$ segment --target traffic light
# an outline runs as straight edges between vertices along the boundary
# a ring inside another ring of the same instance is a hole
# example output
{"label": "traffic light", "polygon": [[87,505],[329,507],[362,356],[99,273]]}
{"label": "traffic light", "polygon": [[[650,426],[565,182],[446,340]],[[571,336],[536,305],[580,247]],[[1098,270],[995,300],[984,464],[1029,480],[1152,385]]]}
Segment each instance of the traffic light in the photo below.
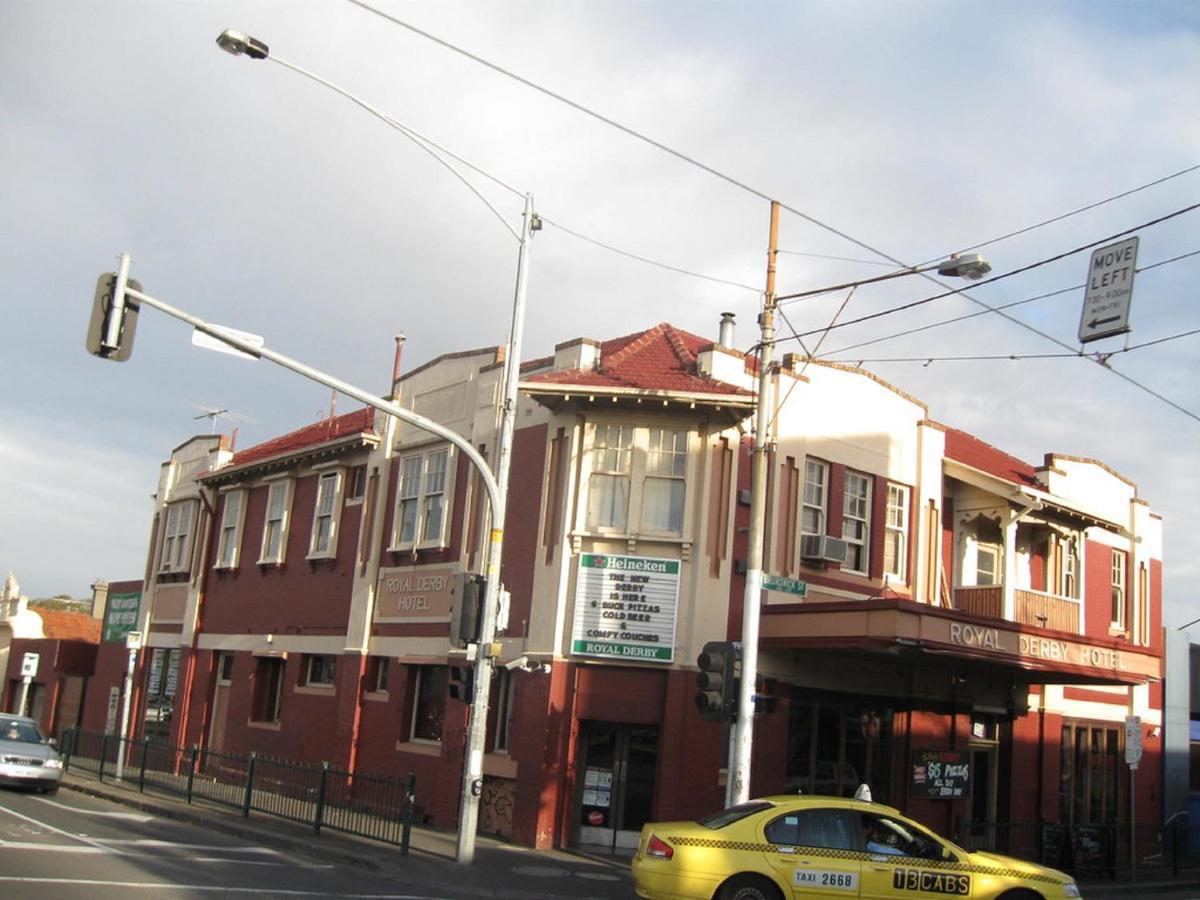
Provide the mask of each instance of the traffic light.
{"label": "traffic light", "polygon": [[450,666],[448,684],[449,694],[452,699],[469,704],[473,703],[473,692],[475,669],[471,666]]}
{"label": "traffic light", "polygon": [[695,701],[702,718],[720,720],[731,718],[736,711],[738,691],[737,671],[740,660],[740,643],[726,641],[707,642],[696,660],[700,671],[697,677],[698,692]]}
{"label": "traffic light", "polygon": [[[86,341],[87,352],[99,357],[116,361],[126,361],[131,355],[139,308],[137,304],[129,300],[122,290],[120,298],[116,297],[118,276],[112,273],[104,273],[98,278]],[[129,278],[125,285],[140,292],[142,284]]]}
{"label": "traffic light", "polygon": [[480,639],[483,604],[485,594],[486,578],[482,575],[464,572],[456,575],[453,586],[450,628],[450,642],[453,647],[464,648],[471,643],[477,643]]}

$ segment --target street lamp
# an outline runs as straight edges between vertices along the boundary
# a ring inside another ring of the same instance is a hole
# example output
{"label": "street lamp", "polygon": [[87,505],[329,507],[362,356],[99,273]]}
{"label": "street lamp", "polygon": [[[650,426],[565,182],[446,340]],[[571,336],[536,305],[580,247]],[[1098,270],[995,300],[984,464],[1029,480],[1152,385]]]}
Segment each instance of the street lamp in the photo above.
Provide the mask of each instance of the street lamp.
{"label": "street lamp", "polygon": [[872,278],[777,297],[774,292],[780,203],[772,201],[771,208],[766,289],[760,322],[761,330],[758,365],[759,382],[756,403],[751,486],[749,543],[741,634],[741,668],[735,726],[727,789],[728,806],[743,803],[749,799],[754,693],[756,679],[763,576],[763,563],[766,517],[766,490],[771,424],[774,418],[771,371],[775,339],[774,317],[778,300],[809,296],[935,270],[939,275],[977,280],[990,271],[990,264],[979,254],[955,256],[928,266],[907,268]]}
{"label": "street lamp", "polygon": [[355,95],[303,69],[271,54],[266,43],[228,28],[217,37],[217,45],[234,56],[246,55],[252,59],[269,59],[303,75],[346,97],[376,117],[399,130],[449,168],[503,223],[519,242],[519,249],[512,317],[503,366],[504,396],[501,411],[499,443],[494,473],[497,489],[491,505],[492,526],[486,563],[486,581],[463,772],[456,857],[459,862],[468,863],[473,860],[482,784],[489,696],[494,656],[499,654],[495,645],[496,618],[509,476],[516,416],[529,256],[532,233],[540,229],[541,223],[534,210],[532,195],[525,193],[522,226],[519,234],[507,224],[493,206],[427,145],[432,143]]}

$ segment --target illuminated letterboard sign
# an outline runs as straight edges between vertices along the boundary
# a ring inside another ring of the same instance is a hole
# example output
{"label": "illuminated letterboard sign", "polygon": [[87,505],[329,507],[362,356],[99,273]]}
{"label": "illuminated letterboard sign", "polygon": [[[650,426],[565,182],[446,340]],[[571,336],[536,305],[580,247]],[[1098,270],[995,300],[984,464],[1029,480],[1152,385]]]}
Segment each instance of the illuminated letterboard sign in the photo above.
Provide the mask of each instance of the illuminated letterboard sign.
{"label": "illuminated letterboard sign", "polygon": [[669,663],[673,661],[679,586],[680,562],[677,560],[581,553],[575,596],[575,610],[572,639],[572,653],[576,655],[617,658]]}

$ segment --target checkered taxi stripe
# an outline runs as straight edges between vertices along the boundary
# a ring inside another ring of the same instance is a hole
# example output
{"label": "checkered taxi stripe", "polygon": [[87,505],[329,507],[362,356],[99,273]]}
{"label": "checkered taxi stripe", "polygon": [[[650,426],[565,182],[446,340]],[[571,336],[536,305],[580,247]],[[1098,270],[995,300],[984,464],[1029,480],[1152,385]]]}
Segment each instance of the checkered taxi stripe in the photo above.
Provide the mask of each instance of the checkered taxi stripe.
{"label": "checkered taxi stripe", "polygon": [[[810,847],[799,848],[765,843],[730,841],[704,837],[672,837],[667,840],[673,845],[679,847],[694,847],[745,852],[774,853],[796,856],[861,860],[875,858],[876,854],[862,852]],[[912,857],[889,857],[889,862],[909,868],[922,868],[948,870],[956,873],[986,875],[1005,878],[1015,878],[1057,884],[1058,880],[1051,876],[1016,869],[963,864],[942,860],[931,860]]]}

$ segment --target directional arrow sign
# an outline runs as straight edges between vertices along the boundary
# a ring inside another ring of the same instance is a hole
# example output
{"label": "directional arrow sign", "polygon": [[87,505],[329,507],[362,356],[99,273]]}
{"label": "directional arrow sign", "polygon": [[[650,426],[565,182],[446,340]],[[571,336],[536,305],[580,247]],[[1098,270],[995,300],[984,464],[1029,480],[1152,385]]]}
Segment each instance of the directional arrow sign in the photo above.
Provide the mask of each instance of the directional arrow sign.
{"label": "directional arrow sign", "polygon": [[1139,238],[1135,236],[1094,251],[1090,260],[1078,336],[1080,342],[1085,343],[1129,331],[1128,320],[1136,262]]}

